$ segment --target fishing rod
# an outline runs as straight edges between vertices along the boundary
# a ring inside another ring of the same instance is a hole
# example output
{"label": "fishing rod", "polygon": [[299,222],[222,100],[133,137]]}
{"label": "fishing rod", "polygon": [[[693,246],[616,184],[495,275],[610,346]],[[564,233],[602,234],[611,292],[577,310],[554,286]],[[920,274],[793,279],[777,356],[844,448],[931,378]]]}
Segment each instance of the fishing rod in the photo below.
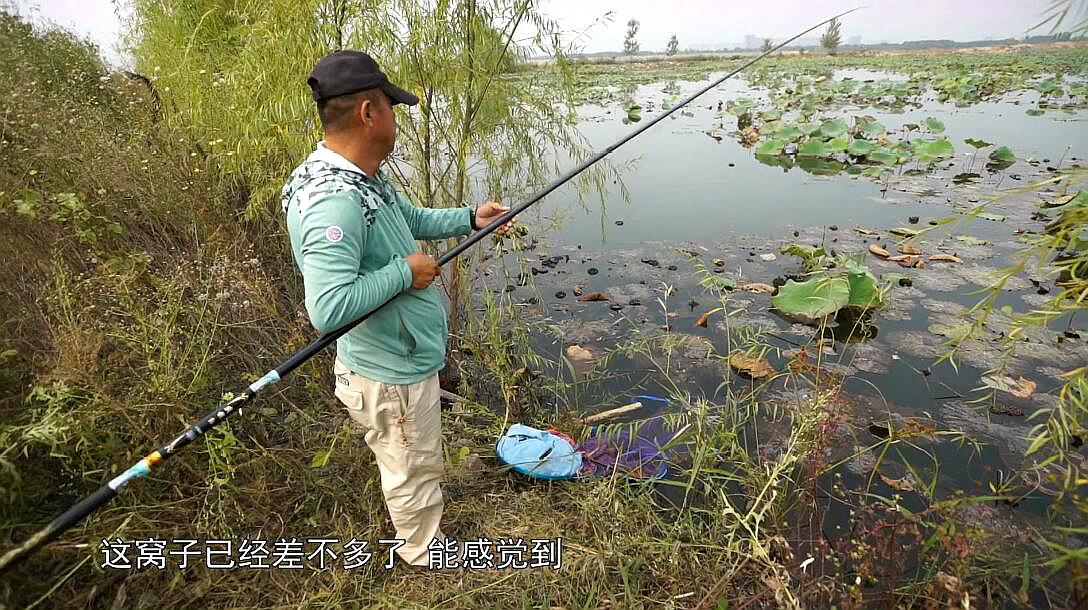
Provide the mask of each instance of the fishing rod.
{"label": "fishing rod", "polygon": [[[396,298],[394,296],[366,314],[338,329],[318,338],[244,389],[241,393],[222,404],[169,442],[148,455],[67,510],[21,544],[0,557],[0,574],[8,570],[111,500],[132,480],[148,475],[153,467],[175,455],[184,448],[235,413],[252,400],[266,387],[277,383],[309,359]],[[720,78],[685,98],[669,109],[583,162],[534,194],[527,200],[503,214],[487,226],[466,238],[440,257],[437,262],[440,267],[445,265],[516,216],[620,147],[718,85],[771,54],[808,33],[832,21],[862,8],[856,7],[820,22],[757,56]]]}

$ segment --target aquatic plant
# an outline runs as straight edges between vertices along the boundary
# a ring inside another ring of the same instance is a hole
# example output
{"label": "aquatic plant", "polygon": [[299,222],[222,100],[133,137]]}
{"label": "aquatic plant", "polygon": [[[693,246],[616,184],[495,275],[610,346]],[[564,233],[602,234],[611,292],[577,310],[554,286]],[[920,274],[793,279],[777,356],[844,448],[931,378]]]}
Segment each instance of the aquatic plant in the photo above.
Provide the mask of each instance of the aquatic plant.
{"label": "aquatic plant", "polygon": [[881,288],[876,278],[868,268],[851,258],[843,256],[830,257],[820,248],[813,248],[792,244],[780,250],[785,254],[800,256],[809,272],[804,281],[787,280],[772,299],[772,304],[781,311],[817,320],[835,314],[848,306],[862,311],[879,308],[883,305],[885,289]]}

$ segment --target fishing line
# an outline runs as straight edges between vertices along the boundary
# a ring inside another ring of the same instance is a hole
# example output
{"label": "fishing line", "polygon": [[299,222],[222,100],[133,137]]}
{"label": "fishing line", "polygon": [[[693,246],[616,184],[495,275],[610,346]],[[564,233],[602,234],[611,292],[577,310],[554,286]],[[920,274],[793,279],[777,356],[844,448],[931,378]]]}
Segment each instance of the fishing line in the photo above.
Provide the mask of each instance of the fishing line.
{"label": "fishing line", "polygon": [[[111,500],[131,481],[148,475],[155,466],[176,454],[249,403],[266,387],[277,383],[301,365],[357,325],[394,300],[394,296],[366,314],[338,329],[318,338],[248,386],[240,393],[221,405],[173,439],[137,462],[63,513],[22,543],[0,557],[0,573],[5,572]],[[437,262],[440,267],[445,265],[516,216],[617,149],[699,97],[745,69],[806,34],[832,21],[862,8],[856,7],[825,20],[811,27],[753,58],[739,67],[685,98],[669,109],[583,162],[492,222],[487,226],[468,237],[440,257]]]}

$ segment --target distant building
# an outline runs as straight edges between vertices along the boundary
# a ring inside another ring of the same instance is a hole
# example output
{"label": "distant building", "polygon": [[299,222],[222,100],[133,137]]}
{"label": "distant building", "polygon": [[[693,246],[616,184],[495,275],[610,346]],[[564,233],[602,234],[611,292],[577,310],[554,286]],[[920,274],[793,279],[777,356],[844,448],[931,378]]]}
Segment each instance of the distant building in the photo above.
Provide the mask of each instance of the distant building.
{"label": "distant building", "polygon": [[757,49],[762,46],[763,38],[749,34],[745,36],[744,45],[744,49]]}
{"label": "distant building", "polygon": [[816,47],[820,45],[820,39],[816,37],[806,37],[798,39],[789,45],[788,44],[788,48],[811,47]]}

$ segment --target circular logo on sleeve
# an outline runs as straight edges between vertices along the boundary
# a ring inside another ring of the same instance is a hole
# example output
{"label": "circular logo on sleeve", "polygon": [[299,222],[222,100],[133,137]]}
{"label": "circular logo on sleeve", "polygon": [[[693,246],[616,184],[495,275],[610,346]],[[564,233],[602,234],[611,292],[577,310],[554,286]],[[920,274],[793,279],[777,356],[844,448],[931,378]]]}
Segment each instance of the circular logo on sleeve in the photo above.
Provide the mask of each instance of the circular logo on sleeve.
{"label": "circular logo on sleeve", "polygon": [[325,232],[326,239],[331,242],[337,242],[341,241],[344,235],[342,229],[338,226],[334,225],[328,227]]}

